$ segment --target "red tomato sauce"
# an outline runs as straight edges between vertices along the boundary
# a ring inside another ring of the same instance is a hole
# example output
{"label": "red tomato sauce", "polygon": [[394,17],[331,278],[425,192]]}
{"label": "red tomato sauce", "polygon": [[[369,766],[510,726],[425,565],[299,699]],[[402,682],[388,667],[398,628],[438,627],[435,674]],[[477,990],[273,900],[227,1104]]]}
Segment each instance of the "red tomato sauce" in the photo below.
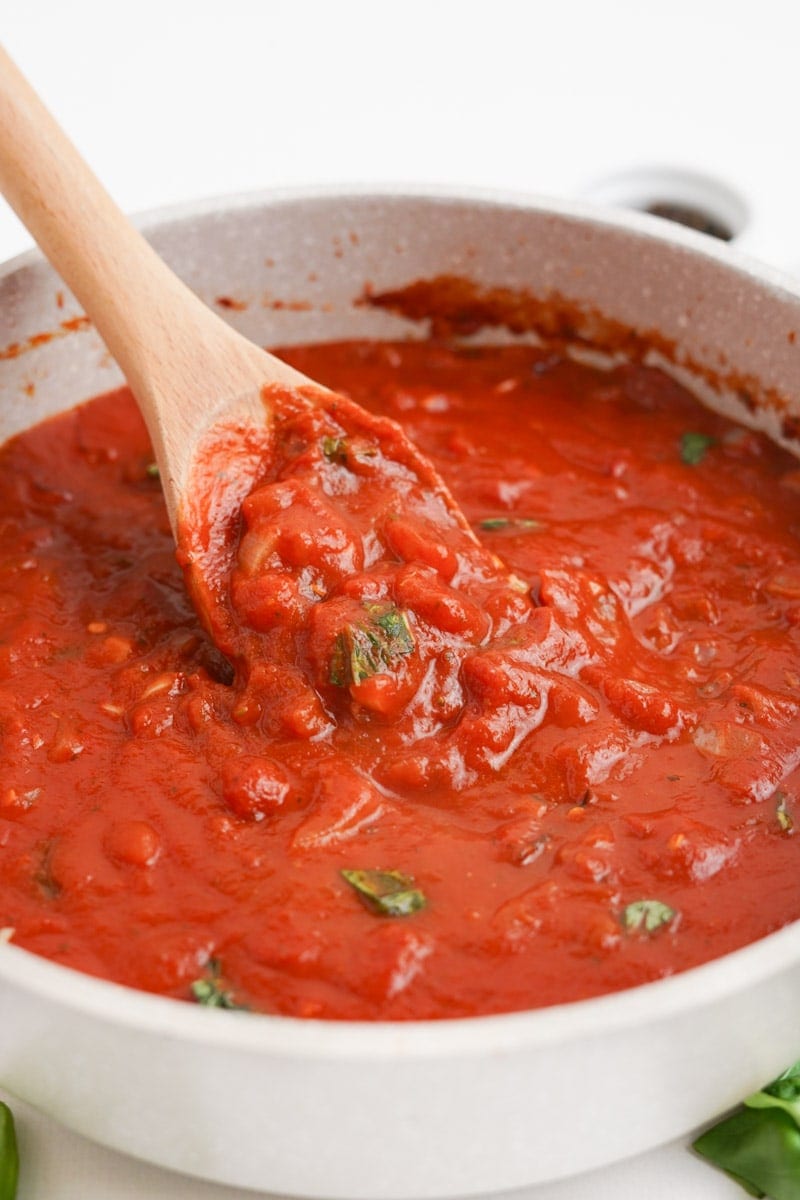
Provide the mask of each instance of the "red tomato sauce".
{"label": "red tomato sauce", "polygon": [[183,585],[145,430],[126,391],[103,397],[14,438],[0,452],[0,923],[18,945],[89,973],[169,996],[293,1015],[346,1019],[437,1018],[536,1007],[617,990],[687,968],[745,944],[799,916],[800,586],[797,462],[763,438],[705,410],[663,373],[637,365],[599,371],[532,348],[352,343],[287,350],[292,364],[379,415],[398,419],[443,475],[479,539],[446,520],[425,490],[376,464],[369,433],[303,412],[280,427],[274,463],[248,499],[226,552],[227,661],[202,632]]}

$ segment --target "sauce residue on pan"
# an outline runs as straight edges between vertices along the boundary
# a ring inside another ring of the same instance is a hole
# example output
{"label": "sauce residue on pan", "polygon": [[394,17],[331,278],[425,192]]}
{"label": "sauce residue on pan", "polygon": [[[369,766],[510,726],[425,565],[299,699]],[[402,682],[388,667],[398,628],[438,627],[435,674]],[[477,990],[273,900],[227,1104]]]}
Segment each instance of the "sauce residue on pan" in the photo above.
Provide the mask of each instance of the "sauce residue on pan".
{"label": "sauce residue on pan", "polygon": [[[674,380],[641,364],[601,371],[531,347],[455,348],[433,343],[349,343],[287,350],[285,359],[378,415],[398,419],[450,485],[481,545],[462,529],[434,537],[425,521],[425,496],[382,474],[368,441],[344,421],[339,431],[304,411],[276,432],[279,451],[223,547],[236,672],[203,635],[183,587],[146,435],[130,395],[118,391],[18,436],[0,451],[0,608],[0,920],[19,945],[85,971],[170,996],[299,1016],[382,1019],[436,1018],[536,1007],[617,990],[684,969],[754,940],[800,915],[797,826],[800,749],[800,560],[795,512],[800,484],[797,462],[763,438],[702,408]],[[497,554],[510,569],[506,586],[488,588],[480,570]]]}

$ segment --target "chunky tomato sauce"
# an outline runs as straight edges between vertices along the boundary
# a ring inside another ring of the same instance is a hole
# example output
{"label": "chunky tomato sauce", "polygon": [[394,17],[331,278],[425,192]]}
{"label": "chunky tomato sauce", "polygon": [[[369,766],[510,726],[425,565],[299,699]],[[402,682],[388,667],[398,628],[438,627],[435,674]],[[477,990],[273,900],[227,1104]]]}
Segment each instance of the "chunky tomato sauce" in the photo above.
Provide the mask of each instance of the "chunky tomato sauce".
{"label": "chunky tomato sauce", "polygon": [[377,414],[398,419],[443,474],[479,540],[442,513],[441,499],[382,460],[367,424],[301,409],[277,428],[274,455],[222,549],[223,657],[202,632],[183,585],[144,428],[129,394],[119,391],[21,435],[0,451],[0,922],[16,943],[62,963],[136,987],[210,1004],[321,1018],[430,1018],[529,1008],[621,989],[692,966],[749,942],[799,916],[800,576],[797,463],[763,438],[701,408],[660,371],[632,365],[603,372],[529,347],[451,349],[438,344],[355,344],[291,349],[287,360]]}

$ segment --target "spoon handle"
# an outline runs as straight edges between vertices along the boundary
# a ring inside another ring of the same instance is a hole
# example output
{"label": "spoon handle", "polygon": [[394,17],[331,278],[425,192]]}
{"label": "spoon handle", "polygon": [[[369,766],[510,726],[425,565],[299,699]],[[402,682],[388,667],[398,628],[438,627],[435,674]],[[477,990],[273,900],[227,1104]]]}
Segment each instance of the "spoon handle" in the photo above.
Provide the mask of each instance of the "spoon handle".
{"label": "spoon handle", "polygon": [[126,376],[142,410],[159,463],[169,465],[164,490],[173,519],[176,498],[181,489],[198,429],[210,426],[217,408],[230,407],[231,396],[258,396],[253,382],[260,371],[265,382],[301,383],[307,380],[245,339],[205,306],[167,267],[113,201],[7,53],[0,47],[0,189],[83,307]]}
{"label": "spoon handle", "polygon": [[[148,375],[156,348],[167,364],[175,366],[176,339],[172,319],[174,307],[189,311],[196,320],[214,318],[169,270],[121,212],[5,51],[0,48],[0,187],[13,208],[86,311],[128,379],[137,392],[143,371]],[[142,362],[140,346],[148,346],[146,362]]]}

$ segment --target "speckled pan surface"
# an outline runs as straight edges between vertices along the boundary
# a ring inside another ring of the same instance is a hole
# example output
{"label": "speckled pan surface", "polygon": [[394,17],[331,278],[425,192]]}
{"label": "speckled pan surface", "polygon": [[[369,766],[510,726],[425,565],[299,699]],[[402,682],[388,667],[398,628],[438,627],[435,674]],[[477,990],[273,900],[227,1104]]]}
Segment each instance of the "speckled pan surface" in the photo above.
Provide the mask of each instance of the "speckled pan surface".
{"label": "speckled pan surface", "polygon": [[[210,1179],[283,1194],[370,1200],[455,1196],[498,1191],[571,1174],[653,1147],[711,1118],[800,1055],[800,923],[741,951],[683,975],[617,995],[532,1013],[396,1026],[309,1022],[197,1009],[78,975],[11,946],[0,946],[0,1076],[5,1086],[87,1136],[152,1161]],[[702,237],[642,217],[603,215],[581,206],[486,195],[325,193],[259,195],[198,204],[143,222],[159,251],[204,299],[235,301],[221,310],[244,332],[265,345],[356,336],[412,336],[419,331],[403,320],[357,303],[367,287],[393,290],[421,277],[465,274],[480,284],[552,293],[678,344],[679,356],[787,399],[790,407],[747,414],[777,432],[800,406],[800,292],[793,284]],[[0,271],[0,435],[4,436],[118,383],[117,371],[90,330],[72,328],[76,304],[40,260],[26,256]]]}

